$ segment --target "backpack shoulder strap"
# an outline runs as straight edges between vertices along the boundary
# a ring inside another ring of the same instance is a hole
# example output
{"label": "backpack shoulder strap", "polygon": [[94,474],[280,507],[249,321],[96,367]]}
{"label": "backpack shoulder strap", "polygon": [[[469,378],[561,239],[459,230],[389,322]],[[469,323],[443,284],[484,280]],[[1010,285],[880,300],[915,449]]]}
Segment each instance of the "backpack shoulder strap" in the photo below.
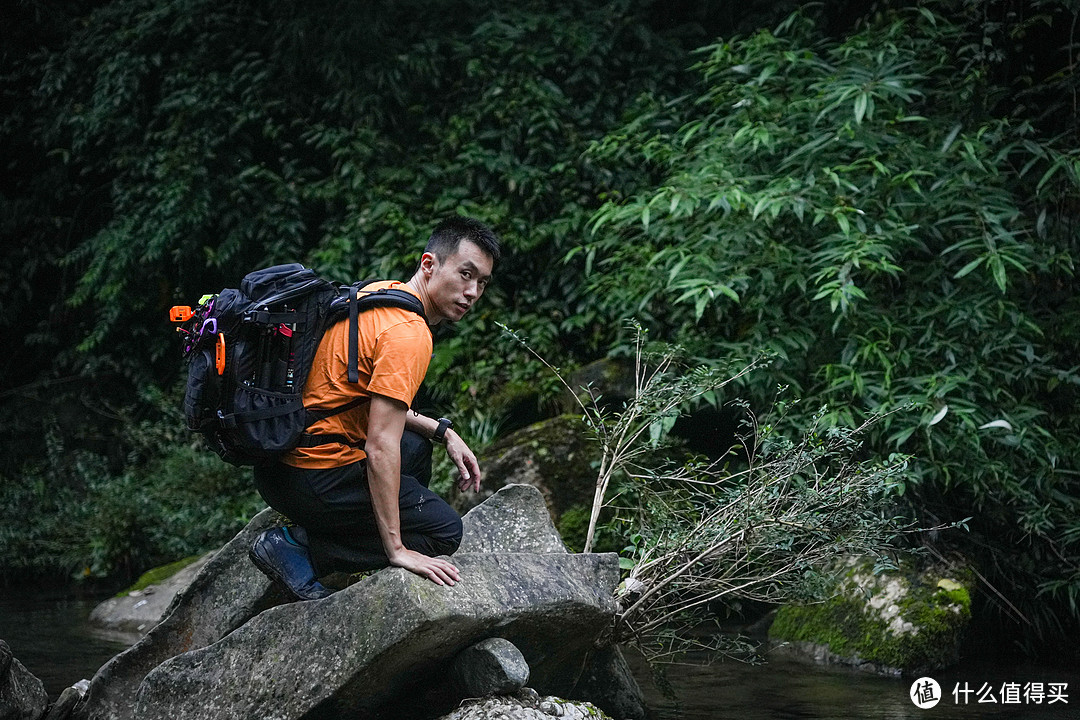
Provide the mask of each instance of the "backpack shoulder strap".
{"label": "backpack shoulder strap", "polygon": [[358,324],[359,304],[357,296],[362,283],[356,283],[350,286],[348,305],[349,309],[348,378],[349,383],[358,383],[359,379],[358,364]]}
{"label": "backpack shoulder strap", "polygon": [[410,311],[420,316],[427,326],[423,305],[419,298],[407,291],[394,288],[386,288],[360,293],[366,287],[376,280],[366,280],[355,283],[348,287],[349,337],[348,382],[355,383],[359,382],[358,359],[358,315],[360,311],[376,307],[395,307]]}

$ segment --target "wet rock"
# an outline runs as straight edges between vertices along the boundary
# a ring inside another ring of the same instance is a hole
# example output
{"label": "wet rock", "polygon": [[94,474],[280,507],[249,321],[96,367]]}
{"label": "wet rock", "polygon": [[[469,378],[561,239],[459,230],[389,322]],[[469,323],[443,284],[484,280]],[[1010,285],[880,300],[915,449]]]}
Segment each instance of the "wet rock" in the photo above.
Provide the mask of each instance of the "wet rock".
{"label": "wet rock", "polygon": [[27,670],[14,656],[6,641],[0,640],[0,720],[37,720],[44,715],[48,702],[48,696],[41,681]]}
{"label": "wet rock", "polygon": [[95,626],[114,631],[144,635],[163,618],[177,593],[187,588],[196,576],[209,561],[213,557],[213,553],[208,553],[159,582],[128,594],[108,599],[96,606],[90,615],[89,620]]}
{"label": "wet rock", "polygon": [[162,621],[155,626],[136,644],[107,663],[95,674],[85,701],[76,711],[76,717],[88,720],[132,720],[137,689],[147,673],[171,657],[212,644],[266,608],[285,601],[284,597],[248,559],[248,550],[256,535],[277,521],[279,515],[268,509],[257,515],[242,531],[220,550],[198,572],[188,587],[176,594]]}
{"label": "wet rock", "polygon": [[530,669],[520,651],[511,643],[503,638],[490,638],[465,649],[452,661],[451,674],[463,697],[483,697],[496,694],[505,695],[512,694],[523,688],[529,679]]}
{"label": "wet rock", "polygon": [[645,720],[648,713],[640,687],[618,645],[609,645],[595,650],[584,665],[583,671],[572,697],[587,698],[599,705],[610,715],[621,720]]}
{"label": "wet rock", "polygon": [[44,720],[66,720],[73,715],[75,709],[82,700],[89,688],[89,680],[83,680],[78,683],[65,689],[54,704],[50,707]]}
{"label": "wet rock", "polygon": [[781,607],[768,633],[775,651],[828,664],[843,664],[862,670],[885,675],[918,675],[955,664],[959,657],[959,646],[970,619],[970,594],[974,588],[974,575],[965,567],[936,565],[920,570],[907,566],[898,571],[875,575],[869,560],[853,559],[848,561],[837,596],[822,603],[802,606]]}

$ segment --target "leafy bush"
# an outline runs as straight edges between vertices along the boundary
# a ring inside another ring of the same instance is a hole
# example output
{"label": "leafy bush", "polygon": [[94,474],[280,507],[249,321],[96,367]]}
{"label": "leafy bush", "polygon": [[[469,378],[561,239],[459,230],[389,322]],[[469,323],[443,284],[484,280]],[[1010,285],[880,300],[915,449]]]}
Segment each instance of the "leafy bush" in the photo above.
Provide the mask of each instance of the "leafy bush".
{"label": "leafy bush", "polygon": [[860,458],[863,434],[882,418],[872,417],[860,427],[846,429],[824,421],[825,407],[812,416],[810,426],[793,439],[777,430],[784,413],[798,408],[799,400],[778,401],[773,419],[761,425],[746,403],[736,402],[746,420],[735,444],[718,459],[690,457],[670,433],[678,417],[701,399],[758,370],[762,363],[754,361],[730,375],[705,366],[686,366],[677,348],[646,343],[643,329],[635,323],[634,394],[617,410],[588,388],[588,399],[579,397],[556,369],[541,359],[578,401],[586,426],[598,443],[599,459],[591,507],[564,513],[559,530],[572,543],[583,533],[583,552],[595,548],[596,530],[627,543],[619,563],[627,572],[616,594],[621,604],[613,629],[618,640],[635,644],[650,661],[673,661],[691,648],[732,655],[745,655],[750,645],[721,632],[702,630],[745,601],[772,603],[828,597],[836,591],[837,557],[879,558],[880,566],[892,567],[897,537],[912,525],[897,509],[897,486],[909,459],[897,454],[885,460]]}
{"label": "leafy bush", "polygon": [[[0,121],[0,147],[10,150],[11,174],[0,193],[0,217],[15,246],[0,287],[7,311],[0,321],[15,351],[5,361],[13,390],[0,395],[11,421],[3,437],[2,472],[28,487],[17,490],[28,503],[37,481],[54,470],[64,475],[65,507],[103,501],[94,573],[127,564],[140,565],[164,548],[166,527],[195,544],[204,524],[221,528],[237,507],[210,508],[167,477],[190,478],[198,471],[210,495],[232,482],[177,442],[142,447],[123,426],[160,415],[158,401],[147,397],[173,387],[181,365],[165,309],[238,282],[249,269],[280,261],[303,261],[338,280],[410,274],[429,229],[446,213],[467,212],[492,222],[506,242],[509,259],[499,270],[500,281],[457,334],[440,340],[429,378],[442,413],[471,418],[482,410],[498,423],[501,411],[483,407],[495,388],[531,383],[537,372],[514,346],[490,342],[493,317],[512,313],[535,335],[570,348],[590,344],[603,326],[574,273],[547,272],[584,235],[597,171],[580,158],[588,142],[603,135],[637,93],[660,88],[682,52],[678,42],[649,28],[637,3],[539,3],[521,7],[492,2],[357,3],[327,0],[297,6],[247,2],[118,0],[76,4],[36,22],[49,31],[47,51],[19,33],[21,57],[5,49],[0,88],[20,111]],[[49,424],[58,426],[68,451],[37,463],[48,451],[40,440]],[[121,558],[124,539],[139,540],[146,531],[157,535],[128,561]],[[95,459],[99,483],[72,467],[77,451]],[[181,500],[194,502],[186,522]]]}
{"label": "leafy bush", "polygon": [[227,465],[191,441],[174,411],[155,421],[133,425],[124,444],[133,449],[123,470],[112,469],[106,456],[86,451],[69,452],[59,434],[49,438],[49,453],[42,464],[24,466],[22,482],[4,482],[0,487],[0,537],[8,551],[2,571],[54,572],[61,569],[76,577],[122,576],[130,579],[149,567],[213,549],[244,526],[265,505],[256,493],[250,473]]}
{"label": "leafy bush", "polygon": [[1077,245],[1073,197],[1080,183],[1080,154],[1023,119],[990,115],[985,98],[996,91],[986,77],[980,29],[953,24],[935,4],[884,15],[850,36],[826,40],[805,15],[795,14],[776,29],[702,48],[698,84],[685,98],[634,118],[591,150],[595,162],[645,166],[662,179],[606,204],[592,219],[593,241],[584,250],[596,294],[610,307],[631,307],[665,338],[680,340],[705,361],[766,351],[776,358],[768,372],[752,374],[741,391],[760,408],[780,382],[805,399],[804,411],[788,416],[793,427],[810,426],[814,407],[830,407],[821,423],[852,427],[881,412],[885,419],[868,431],[869,448],[879,456],[899,450],[914,457],[902,485],[924,518],[954,521],[972,514],[973,550],[995,586],[1045,628],[1072,617],[1080,600],[1077,441],[1075,328],[1080,308],[1069,294]]}

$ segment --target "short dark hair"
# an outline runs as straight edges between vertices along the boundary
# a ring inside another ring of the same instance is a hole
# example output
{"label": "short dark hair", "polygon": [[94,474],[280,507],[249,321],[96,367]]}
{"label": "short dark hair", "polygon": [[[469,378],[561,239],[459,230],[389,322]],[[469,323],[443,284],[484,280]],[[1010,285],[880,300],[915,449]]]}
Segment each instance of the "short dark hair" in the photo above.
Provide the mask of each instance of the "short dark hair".
{"label": "short dark hair", "polygon": [[457,251],[461,241],[466,240],[475,244],[497,264],[501,255],[500,241],[494,231],[483,223],[475,219],[461,216],[455,216],[442,220],[433,231],[423,251],[433,253],[441,262]]}

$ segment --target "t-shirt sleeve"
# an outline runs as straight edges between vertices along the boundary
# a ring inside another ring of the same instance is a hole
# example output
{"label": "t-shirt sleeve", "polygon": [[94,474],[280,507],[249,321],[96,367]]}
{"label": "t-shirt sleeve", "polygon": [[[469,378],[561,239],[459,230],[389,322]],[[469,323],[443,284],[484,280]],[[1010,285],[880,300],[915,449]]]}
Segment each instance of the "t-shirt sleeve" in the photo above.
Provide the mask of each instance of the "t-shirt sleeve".
{"label": "t-shirt sleeve", "polygon": [[399,400],[409,406],[424,379],[430,359],[432,347],[430,333],[422,322],[401,322],[390,326],[380,334],[376,341],[373,359],[373,369],[367,391]]}

